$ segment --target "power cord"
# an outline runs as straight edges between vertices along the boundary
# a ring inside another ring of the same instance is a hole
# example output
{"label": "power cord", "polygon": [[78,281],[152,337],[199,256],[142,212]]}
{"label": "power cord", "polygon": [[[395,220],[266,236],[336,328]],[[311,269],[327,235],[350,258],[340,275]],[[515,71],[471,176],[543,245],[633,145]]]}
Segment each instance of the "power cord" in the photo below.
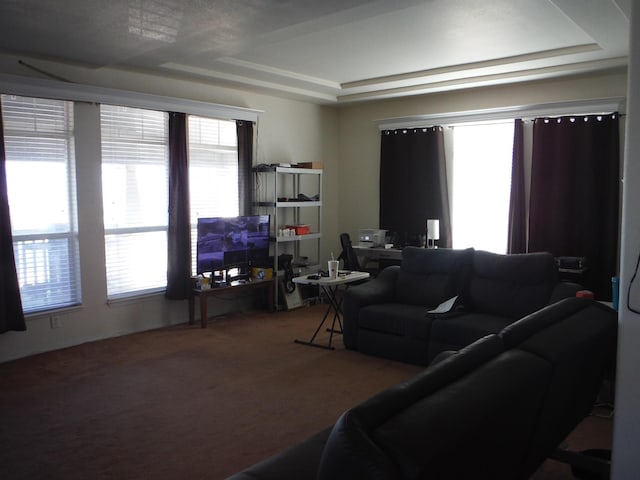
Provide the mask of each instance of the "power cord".
{"label": "power cord", "polygon": [[640,253],[638,255],[634,272],[628,286],[627,295],[627,306],[628,310],[636,314],[640,314],[640,309],[634,308],[631,305],[631,290],[637,276],[640,263]]}

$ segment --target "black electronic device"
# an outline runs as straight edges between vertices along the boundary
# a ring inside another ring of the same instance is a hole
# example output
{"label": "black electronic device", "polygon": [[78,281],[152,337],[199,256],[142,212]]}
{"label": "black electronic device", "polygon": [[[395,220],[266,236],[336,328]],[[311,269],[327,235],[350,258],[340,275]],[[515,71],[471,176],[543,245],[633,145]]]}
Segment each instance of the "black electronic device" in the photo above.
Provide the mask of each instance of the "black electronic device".
{"label": "black electronic device", "polygon": [[238,268],[242,274],[247,274],[250,266],[267,264],[269,256],[270,234],[270,215],[249,215],[247,216],[198,218],[197,227],[197,255],[196,268],[198,274]]}
{"label": "black electronic device", "polygon": [[293,256],[289,254],[282,254],[278,256],[278,264],[284,272],[284,286],[287,293],[293,293],[296,287],[293,281],[293,276],[294,276],[292,264]]}
{"label": "black electronic device", "polygon": [[584,270],[587,266],[587,260],[585,257],[567,256],[561,256],[555,258],[556,264],[559,269],[566,270]]}

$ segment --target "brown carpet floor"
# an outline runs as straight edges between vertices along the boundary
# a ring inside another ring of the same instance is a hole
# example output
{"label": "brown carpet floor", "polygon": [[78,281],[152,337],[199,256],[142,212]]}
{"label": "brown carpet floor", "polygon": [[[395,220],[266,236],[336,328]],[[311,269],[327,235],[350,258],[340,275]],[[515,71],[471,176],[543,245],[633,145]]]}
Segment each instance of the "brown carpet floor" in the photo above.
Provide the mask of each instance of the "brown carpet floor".
{"label": "brown carpet floor", "polygon": [[[386,387],[411,377],[421,368],[344,350],[341,337],[334,338],[334,352],[293,343],[293,338],[309,339],[326,307],[322,305],[273,314],[257,312],[237,314],[210,320],[207,329],[183,325],[100,341],[0,364],[0,477],[4,479],[222,479],[334,423],[341,412]],[[572,449],[609,447],[612,421],[590,416],[568,440]],[[551,480],[572,478],[568,467],[548,460],[533,478]],[[328,334],[323,333],[318,341],[326,341]]]}

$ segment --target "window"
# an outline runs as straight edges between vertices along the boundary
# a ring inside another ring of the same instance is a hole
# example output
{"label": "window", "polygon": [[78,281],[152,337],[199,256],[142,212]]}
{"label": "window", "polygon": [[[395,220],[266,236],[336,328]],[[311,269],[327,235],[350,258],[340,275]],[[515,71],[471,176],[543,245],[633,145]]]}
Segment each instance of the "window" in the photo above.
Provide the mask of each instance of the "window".
{"label": "window", "polygon": [[167,113],[126,107],[101,105],[102,177],[107,283],[108,298],[160,291],[166,286],[167,264],[168,184],[168,118]]}
{"label": "window", "polygon": [[507,245],[513,145],[514,122],[510,121],[500,123],[457,126],[453,128],[453,194],[452,217],[452,239],[454,248],[465,248],[469,247],[499,253],[506,253]]}
{"label": "window", "polygon": [[192,273],[196,274],[196,252],[197,218],[202,217],[222,217],[235,216],[239,214],[239,206],[237,140],[236,125],[234,121],[219,120],[195,116],[188,116],[188,141],[191,223],[192,261]]}
{"label": "window", "polygon": [[2,95],[2,104],[9,202],[12,225],[13,245],[24,313],[30,313],[80,304],[81,299],[75,189],[73,107],[72,102]]}

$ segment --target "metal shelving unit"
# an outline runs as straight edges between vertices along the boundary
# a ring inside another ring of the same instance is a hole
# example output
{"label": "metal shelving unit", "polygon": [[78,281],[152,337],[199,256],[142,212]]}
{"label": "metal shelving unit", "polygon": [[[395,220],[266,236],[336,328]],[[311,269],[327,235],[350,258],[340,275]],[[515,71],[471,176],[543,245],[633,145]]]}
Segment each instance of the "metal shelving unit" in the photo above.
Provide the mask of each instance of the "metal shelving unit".
{"label": "metal shelving unit", "polygon": [[[254,167],[254,199],[253,206],[256,213],[271,215],[271,232],[274,263],[274,275],[278,274],[280,267],[278,257],[282,254],[289,254],[293,256],[293,268],[295,274],[320,270],[320,264],[322,229],[322,193],[323,169],[272,166]],[[301,235],[285,235],[281,233],[289,225],[309,225],[309,233]],[[279,304],[279,281],[276,281],[274,290],[275,304]],[[311,199],[300,200],[301,194]]]}

